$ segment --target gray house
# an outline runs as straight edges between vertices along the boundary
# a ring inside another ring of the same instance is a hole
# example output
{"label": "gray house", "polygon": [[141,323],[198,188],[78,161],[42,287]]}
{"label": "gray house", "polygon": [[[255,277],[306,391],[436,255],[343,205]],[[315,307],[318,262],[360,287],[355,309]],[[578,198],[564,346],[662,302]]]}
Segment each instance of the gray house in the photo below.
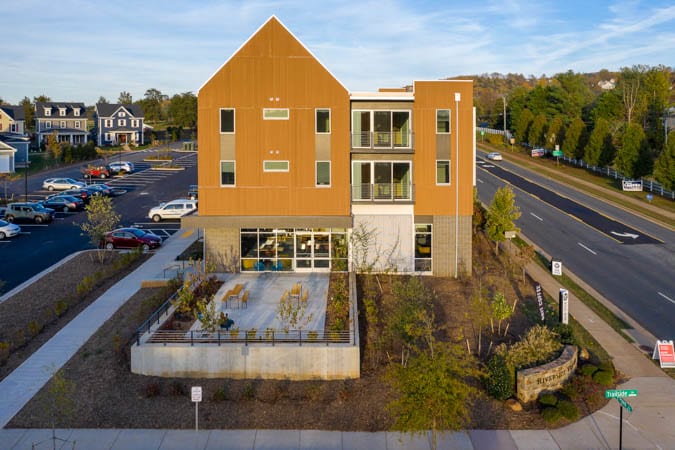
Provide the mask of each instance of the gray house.
{"label": "gray house", "polygon": [[0,173],[14,171],[15,164],[20,167],[24,166],[28,160],[28,151],[30,143],[30,139],[25,132],[25,112],[23,106],[0,105],[0,160]]}
{"label": "gray house", "polygon": [[87,121],[85,107],[83,103],[62,102],[38,102],[35,106],[35,114],[36,128],[35,132],[36,140],[38,144],[45,142],[48,135],[56,133],[58,142],[66,142],[72,145],[85,145],[88,139]]}
{"label": "gray house", "polygon": [[101,103],[96,105],[95,110],[95,133],[98,146],[108,145],[141,144],[144,142],[144,119],[142,110],[140,106],[135,104],[105,104]]}

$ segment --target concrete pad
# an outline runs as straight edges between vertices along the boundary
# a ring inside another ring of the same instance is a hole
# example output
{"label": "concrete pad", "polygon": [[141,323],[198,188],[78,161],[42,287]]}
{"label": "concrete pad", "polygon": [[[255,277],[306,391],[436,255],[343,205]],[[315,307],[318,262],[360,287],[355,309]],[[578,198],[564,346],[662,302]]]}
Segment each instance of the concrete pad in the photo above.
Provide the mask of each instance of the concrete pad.
{"label": "concrete pad", "polygon": [[72,444],[66,443],[61,447],[64,449],[70,449],[74,445],[76,449],[106,450],[111,449],[118,438],[121,430],[115,429],[73,429],[70,438]]}
{"label": "concrete pad", "polygon": [[387,443],[386,434],[381,432],[344,432],[342,438],[342,448],[347,449],[385,449]]}
{"label": "concrete pad", "polygon": [[253,450],[254,448],[256,434],[256,430],[211,430],[209,436],[208,442],[204,449],[205,450],[218,450],[222,449],[235,450]]}
{"label": "concrete pad", "polygon": [[163,449],[164,439],[167,430],[139,429],[123,429],[120,433],[111,450],[136,450],[159,449]]}
{"label": "concrete pad", "polygon": [[612,441],[610,437],[605,435],[592,415],[560,429],[550,430],[550,434],[562,449],[571,449],[608,448],[618,447],[618,433],[616,441]]}
{"label": "concrete pad", "polygon": [[205,430],[197,432],[194,430],[166,430],[165,434],[161,444],[161,450],[168,450],[200,449],[205,448],[209,439],[209,432]]}
{"label": "concrete pad", "polygon": [[0,429],[0,440],[6,448],[11,450],[20,448],[16,446],[18,442],[22,440],[25,434],[29,432],[29,430],[23,429]]}
{"label": "concrete pad", "polygon": [[[52,448],[52,429],[28,429],[14,444],[12,448],[17,450],[30,449]],[[55,446],[57,449],[62,447],[62,444],[66,443],[72,445],[71,438],[72,430],[64,430],[56,429],[55,434],[56,439]]]}
{"label": "concrete pad", "polygon": [[272,450],[293,449],[299,448],[300,444],[300,430],[257,430],[255,439],[254,448],[257,450],[268,449]]}
{"label": "concrete pad", "polygon": [[306,430],[300,430],[300,449],[317,450],[342,450],[342,432],[336,431]]}
{"label": "concrete pad", "polygon": [[444,449],[463,450],[473,450],[474,448],[469,434],[465,431],[458,432],[438,432],[437,442],[438,448]]}
{"label": "concrete pad", "polygon": [[474,448],[484,450],[516,450],[518,449],[508,430],[471,430],[469,433]]}
{"label": "concrete pad", "polygon": [[510,432],[511,436],[519,450],[559,450],[560,446],[556,442],[551,435],[548,430],[514,430]]}
{"label": "concrete pad", "polygon": [[386,432],[386,449],[417,450],[427,450],[431,448],[431,442],[429,433],[427,432],[420,434],[393,432]]}

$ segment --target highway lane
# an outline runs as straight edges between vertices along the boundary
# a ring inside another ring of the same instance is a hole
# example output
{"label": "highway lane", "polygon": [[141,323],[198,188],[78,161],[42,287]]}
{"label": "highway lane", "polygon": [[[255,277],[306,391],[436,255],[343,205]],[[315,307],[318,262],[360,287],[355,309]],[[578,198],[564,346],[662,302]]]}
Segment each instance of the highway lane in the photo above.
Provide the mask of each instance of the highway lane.
{"label": "highway lane", "polygon": [[[630,218],[631,224],[638,231],[649,229],[651,235],[663,243],[646,243],[639,245],[623,245],[605,232],[600,231],[576,217],[516,188],[516,202],[521,209],[522,215],[517,222],[523,233],[545,251],[563,262],[563,267],[574,272],[656,336],[671,339],[675,338],[675,291],[674,234],[671,230],[655,225],[635,216]],[[479,199],[489,204],[497,188],[503,185],[505,181],[488,172],[493,168],[481,169],[484,165],[497,165],[491,161],[478,164],[477,172]],[[550,179],[541,182],[550,186],[557,192],[564,190],[568,199],[579,200],[584,206],[594,202],[589,196],[559,185]],[[604,205],[602,213],[614,219],[609,213],[615,208]],[[534,180],[538,176],[528,172],[528,178]],[[527,189],[529,184],[518,183]],[[621,216],[628,214],[621,210]]]}
{"label": "highway lane", "polygon": [[[54,223],[42,226],[26,223],[18,223],[22,228],[22,235],[9,239],[3,240],[0,246],[0,280],[5,282],[0,293],[6,292],[74,252],[94,247],[76,224],[86,221],[85,212],[77,213],[57,213],[57,218]],[[123,159],[134,161],[138,171],[125,177],[106,180],[108,185],[128,191],[113,200],[115,209],[121,216],[121,225],[126,226],[136,225],[143,228],[148,228],[137,224],[148,221],[146,217],[149,209],[163,201],[186,196],[189,184],[197,184],[196,153],[177,153],[178,164],[184,166],[186,170],[174,172],[152,171],[149,163],[141,161],[148,151],[132,155],[125,154]],[[51,192],[41,190],[42,180],[52,176],[72,176],[78,180],[79,168],[70,167],[29,178],[29,200],[42,199]],[[179,229],[179,223],[175,221],[148,225],[163,238]],[[23,192],[23,181],[19,180],[14,192]]]}

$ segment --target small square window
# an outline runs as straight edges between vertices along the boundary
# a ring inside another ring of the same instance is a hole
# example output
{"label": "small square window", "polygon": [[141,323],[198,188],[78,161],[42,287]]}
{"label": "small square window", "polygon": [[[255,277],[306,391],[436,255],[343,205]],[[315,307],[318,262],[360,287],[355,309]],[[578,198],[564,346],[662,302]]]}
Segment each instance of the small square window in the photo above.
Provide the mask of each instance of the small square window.
{"label": "small square window", "polygon": [[226,186],[235,186],[235,161],[220,161],[221,177],[221,185]]}
{"label": "small square window", "polygon": [[330,186],[331,182],[331,170],[330,161],[316,161],[316,186]]}
{"label": "small square window", "polygon": [[266,160],[268,161],[263,161],[263,168],[265,172],[289,172],[289,161]]}
{"label": "small square window", "polygon": [[450,110],[446,109],[439,109],[436,112],[437,131],[436,129],[437,134],[450,134]]}
{"label": "small square window", "polygon": [[220,109],[220,133],[235,133],[235,109]]}
{"label": "small square window", "polygon": [[49,108],[45,108],[45,116],[51,116],[51,109]]}
{"label": "small square window", "polygon": [[331,132],[330,115],[330,109],[316,109],[316,134],[327,134]]}
{"label": "small square window", "polygon": [[441,185],[445,185],[450,184],[450,160],[436,160],[436,184]]}

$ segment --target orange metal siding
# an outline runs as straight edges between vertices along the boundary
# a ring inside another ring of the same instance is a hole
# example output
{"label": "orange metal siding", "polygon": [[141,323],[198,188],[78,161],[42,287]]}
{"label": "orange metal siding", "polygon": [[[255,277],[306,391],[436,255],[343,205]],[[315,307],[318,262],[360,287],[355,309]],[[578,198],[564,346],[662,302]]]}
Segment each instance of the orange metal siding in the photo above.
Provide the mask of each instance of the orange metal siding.
{"label": "orange metal siding", "polygon": [[[349,191],[349,96],[344,87],[273,17],[201,89],[198,95],[200,216],[217,215],[348,215],[350,211]],[[315,188],[315,108],[331,108],[331,188]],[[219,108],[235,108],[235,146],[236,150],[235,187],[220,187]],[[289,160],[289,173],[263,173],[263,160]],[[263,108],[289,108],[290,120],[262,120]]]}
{"label": "orange metal siding", "polygon": [[[456,168],[457,154],[456,143],[457,139],[455,93],[458,92],[462,95],[459,104],[459,144],[460,148],[459,165],[459,215],[471,215],[473,194],[472,186],[473,176],[473,87],[471,82],[459,81],[416,81],[414,87],[415,98],[414,109],[415,152],[414,159],[414,180],[416,192],[415,215],[455,215]],[[451,144],[450,185],[436,186],[436,109],[451,109]]]}

